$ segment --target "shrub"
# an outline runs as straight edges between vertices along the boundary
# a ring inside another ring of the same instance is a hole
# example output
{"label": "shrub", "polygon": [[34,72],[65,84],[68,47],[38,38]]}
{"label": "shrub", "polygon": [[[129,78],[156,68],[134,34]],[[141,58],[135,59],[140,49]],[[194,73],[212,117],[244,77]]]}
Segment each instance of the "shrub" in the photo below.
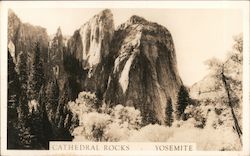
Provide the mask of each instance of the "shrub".
{"label": "shrub", "polygon": [[136,131],[134,131],[128,139],[129,141],[133,141],[138,142],[136,141],[143,142],[166,142],[169,138],[173,136],[173,131],[169,128],[165,126],[162,126],[157,124],[151,125],[153,124],[150,124],[146,126],[141,128],[140,130]]}
{"label": "shrub", "polygon": [[[97,100],[94,94],[87,92],[81,92],[75,102],[69,102],[69,106],[74,116],[78,116],[79,120],[79,127],[75,128],[72,133],[76,140],[102,141],[118,141],[123,140],[130,135],[129,131],[139,129],[141,125],[141,118],[140,111],[135,109],[134,107],[125,107],[121,105],[118,105],[113,108],[109,108],[104,104],[100,109],[95,109],[94,104]],[[79,136],[84,136],[84,138],[79,139]]]}

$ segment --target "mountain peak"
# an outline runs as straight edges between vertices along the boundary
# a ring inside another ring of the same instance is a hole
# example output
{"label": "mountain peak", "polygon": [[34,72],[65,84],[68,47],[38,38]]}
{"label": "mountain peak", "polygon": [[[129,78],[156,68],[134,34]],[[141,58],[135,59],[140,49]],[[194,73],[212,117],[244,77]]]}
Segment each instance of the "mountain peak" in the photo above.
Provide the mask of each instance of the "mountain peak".
{"label": "mountain peak", "polygon": [[12,9],[8,9],[8,15],[9,17],[14,16],[17,18],[18,18],[14,11]]}
{"label": "mountain peak", "polygon": [[92,17],[92,19],[95,19],[93,20],[98,19],[102,20],[109,19],[113,19],[113,15],[110,9],[105,9],[99,12],[99,13]]}
{"label": "mountain peak", "polygon": [[132,24],[144,24],[149,22],[144,18],[137,15],[134,15],[130,17],[129,22]]}
{"label": "mountain peak", "polygon": [[[72,50],[72,51],[80,62],[82,62],[82,65],[84,69],[94,69],[102,60],[104,58],[109,54],[109,46],[112,39],[114,30],[114,26],[113,15],[110,9],[104,9],[97,14],[95,15],[86,22],[81,26],[78,33],[79,33],[78,37],[74,36],[71,40],[72,42],[70,43],[74,44],[73,41],[80,39],[79,41],[81,44],[81,49],[76,50],[78,51]],[[91,74],[88,75],[91,77]]]}
{"label": "mountain peak", "polygon": [[112,11],[109,9],[105,9],[103,10],[98,14],[112,14]]}

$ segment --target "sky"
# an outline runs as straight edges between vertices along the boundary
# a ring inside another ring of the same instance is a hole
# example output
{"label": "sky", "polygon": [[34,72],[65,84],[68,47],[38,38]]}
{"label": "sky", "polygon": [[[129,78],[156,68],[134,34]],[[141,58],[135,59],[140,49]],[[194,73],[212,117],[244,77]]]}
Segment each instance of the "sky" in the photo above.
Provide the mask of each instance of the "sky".
{"label": "sky", "polygon": [[[213,57],[224,59],[233,44],[233,36],[240,34],[243,30],[243,16],[241,11],[236,9],[140,9],[128,8],[118,9],[112,8],[111,10],[113,14],[116,27],[126,21],[133,15],[139,15],[150,21],[155,22],[164,26],[169,30],[172,35],[174,42],[176,51],[178,71],[185,85],[190,86],[201,79],[209,73],[208,69],[204,62]],[[38,25],[46,28],[49,35],[56,33],[57,28],[60,26],[63,34],[68,35],[74,35],[72,33],[92,17],[104,9],[84,8],[38,8],[34,9],[30,8],[13,8],[13,10],[21,20],[23,22],[27,22],[34,25]]]}

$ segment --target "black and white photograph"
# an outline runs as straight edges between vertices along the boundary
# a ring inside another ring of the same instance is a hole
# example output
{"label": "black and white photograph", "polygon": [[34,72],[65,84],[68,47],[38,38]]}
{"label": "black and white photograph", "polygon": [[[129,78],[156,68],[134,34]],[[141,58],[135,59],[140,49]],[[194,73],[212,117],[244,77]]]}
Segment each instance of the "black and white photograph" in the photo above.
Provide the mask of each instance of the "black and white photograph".
{"label": "black and white photograph", "polygon": [[[196,145],[189,151],[218,152],[236,151],[241,156],[249,154],[249,115],[249,59],[249,14],[246,22],[246,10],[250,11],[248,2],[239,3],[239,7],[214,7],[202,8],[160,7],[148,6],[143,8],[138,5],[127,7],[111,6],[112,2],[102,6],[100,2],[94,2],[90,7],[86,7],[83,2],[71,7],[58,2],[58,7],[45,6],[43,2],[40,8],[37,2],[18,3],[12,6],[6,4],[1,6],[5,11],[5,18],[1,13],[1,32],[6,31],[1,36],[1,63],[1,145],[5,144],[5,151],[35,151],[50,151],[77,150],[84,154],[84,150],[93,151],[100,150],[99,144],[113,143],[118,145],[104,145],[102,150],[125,152],[135,148],[133,144],[148,143],[155,144],[153,149],[164,156],[164,152],[187,151],[187,143]],[[84,143],[78,147],[73,143],[79,144]],[[140,4],[146,2],[136,2]]]}

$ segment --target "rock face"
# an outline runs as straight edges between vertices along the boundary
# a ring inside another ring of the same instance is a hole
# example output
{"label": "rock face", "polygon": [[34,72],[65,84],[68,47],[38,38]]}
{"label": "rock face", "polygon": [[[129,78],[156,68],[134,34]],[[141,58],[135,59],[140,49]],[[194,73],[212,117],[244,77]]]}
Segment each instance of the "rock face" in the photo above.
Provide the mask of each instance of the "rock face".
{"label": "rock face", "polygon": [[68,47],[70,55],[74,56],[77,60],[84,71],[83,74],[84,74],[79,81],[81,81],[82,88],[92,91],[100,93],[102,95],[105,91],[109,72],[112,67],[110,61],[110,55],[111,41],[113,36],[114,30],[114,26],[113,15],[110,10],[107,9],[102,11],[96,15],[87,22],[78,30],[76,30],[74,34],[68,43]]}
{"label": "rock face", "polygon": [[214,84],[216,81],[216,79],[214,78],[209,74],[202,79],[202,80],[197,82],[190,87],[190,96],[194,99],[204,100],[209,98],[212,99],[215,97],[218,97],[221,93],[223,91],[218,91],[219,89],[214,86]]}
{"label": "rock face", "polygon": [[15,15],[13,11],[9,10],[8,15],[8,48],[10,49],[11,55],[15,59],[13,60],[17,59],[18,54],[22,52],[29,53],[34,53],[34,48],[36,43],[39,43],[43,60],[46,61],[48,56],[47,57],[48,45],[49,40],[47,34],[46,29],[39,26],[34,26],[27,23],[22,23],[19,18]]}
{"label": "rock face", "polygon": [[[90,73],[88,74],[91,74],[99,63],[108,56],[110,47],[110,43],[112,39],[113,35],[114,29],[113,15],[110,10],[106,9],[108,10],[103,10],[103,11],[96,15],[83,25],[80,29],[76,31],[72,38],[69,41],[70,53],[74,55],[82,64],[83,69],[91,69]],[[91,75],[88,76],[91,77]]]}
{"label": "rock face", "polygon": [[[105,10],[103,11],[97,15],[96,15],[81,27],[79,32],[82,40],[83,51],[81,57],[83,61],[83,68],[86,69],[91,69],[90,74],[99,63],[108,56],[109,53],[110,43],[113,36],[114,28],[113,16],[110,10]],[[88,76],[91,77],[91,75]]]}
{"label": "rock face", "polygon": [[179,88],[182,84],[181,78],[179,76],[177,68],[176,56],[173,41],[170,32],[162,26],[155,23],[149,22],[142,18],[137,16],[132,16],[127,22],[121,25],[115,33],[112,45],[112,52],[117,55],[114,64],[113,70],[110,75],[106,92],[105,97],[106,102],[113,104],[122,104],[130,106],[133,106],[141,111],[143,117],[146,123],[151,122],[149,118],[156,118],[160,123],[164,123],[165,111],[164,113],[168,97],[172,98],[173,104],[176,103],[176,96]]}

